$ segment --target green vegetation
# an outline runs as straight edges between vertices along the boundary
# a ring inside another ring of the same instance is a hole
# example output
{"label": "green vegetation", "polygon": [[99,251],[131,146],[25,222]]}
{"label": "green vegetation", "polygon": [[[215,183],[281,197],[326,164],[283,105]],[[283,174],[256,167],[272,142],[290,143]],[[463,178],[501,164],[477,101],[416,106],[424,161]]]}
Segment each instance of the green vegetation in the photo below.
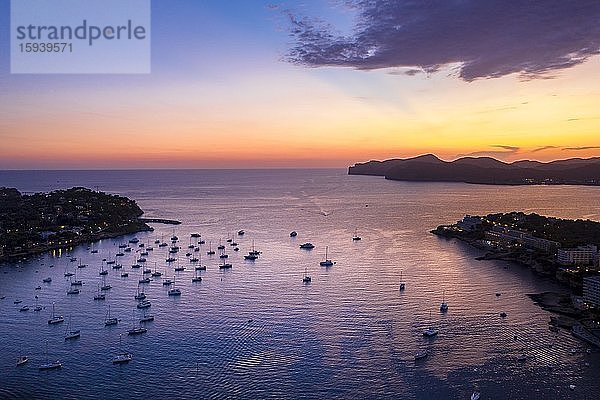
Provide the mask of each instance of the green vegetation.
{"label": "green vegetation", "polygon": [[129,233],[152,230],[149,226],[137,219],[144,213],[135,202],[125,197],[95,191],[79,187],[47,193],[38,193],[31,195],[22,195],[17,189],[1,187],[0,192],[0,257],[6,257],[39,252],[53,248],[70,246],[107,237],[112,237]]}

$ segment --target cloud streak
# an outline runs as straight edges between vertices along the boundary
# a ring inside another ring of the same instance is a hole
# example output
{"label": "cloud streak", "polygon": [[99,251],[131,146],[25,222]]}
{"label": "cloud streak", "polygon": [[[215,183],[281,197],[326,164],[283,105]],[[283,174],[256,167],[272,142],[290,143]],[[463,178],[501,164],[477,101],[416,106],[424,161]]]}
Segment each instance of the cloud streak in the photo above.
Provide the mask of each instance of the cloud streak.
{"label": "cloud streak", "polygon": [[534,1],[526,0],[505,1],[501,0],[433,0],[429,1],[411,0],[347,0],[357,12],[357,22],[351,35],[347,36],[336,33],[335,28],[325,22],[287,12],[291,26],[290,33],[294,41],[288,53],[287,61],[311,67],[336,66],[367,70],[390,68],[407,68],[409,76],[419,71],[433,73],[448,65],[458,65],[458,74],[465,82],[481,78],[494,78],[516,73],[525,79],[549,77],[551,72],[571,67],[600,52],[600,0],[581,0],[574,2],[559,0]]}
{"label": "cloud streak", "polygon": [[582,146],[580,147],[566,147],[562,148],[562,150],[571,151],[582,151],[587,150],[600,149],[600,146]]}

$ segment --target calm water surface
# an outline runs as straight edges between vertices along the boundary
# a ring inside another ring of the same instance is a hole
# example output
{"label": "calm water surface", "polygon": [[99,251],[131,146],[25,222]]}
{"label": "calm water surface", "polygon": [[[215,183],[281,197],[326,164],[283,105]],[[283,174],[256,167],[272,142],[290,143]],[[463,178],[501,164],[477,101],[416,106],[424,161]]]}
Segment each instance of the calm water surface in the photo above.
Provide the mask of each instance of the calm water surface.
{"label": "calm water surface", "polygon": [[[148,333],[128,337],[125,332],[140,315],[133,298],[142,270],[131,269],[137,249],[121,258],[128,279],[109,267],[107,301],[94,301],[102,258],[114,258],[120,244],[134,236],[95,242],[96,255],[85,246],[0,266],[0,332],[3,344],[0,354],[0,398],[45,399],[120,398],[300,398],[317,399],[380,398],[427,399],[444,398],[469,399],[474,383],[480,387],[483,399],[595,399],[600,391],[600,355],[565,331],[556,334],[547,330],[550,314],[535,306],[525,294],[564,290],[551,281],[537,276],[524,267],[497,261],[475,261],[480,252],[455,241],[443,240],[427,232],[439,224],[452,223],[464,215],[520,210],[562,217],[600,219],[598,187],[503,187],[442,183],[433,184],[393,182],[374,177],[347,176],[343,170],[200,171],[138,171],[0,172],[0,184],[29,192],[84,186],[124,195],[135,199],[148,216],[178,219],[184,223],[176,227],[154,224],[155,232],[137,234],[141,242],[154,246],[146,264],[167,274],[183,292],[180,298],[169,297],[160,277],[144,287],[156,321],[147,323]],[[200,232],[207,245],[202,246],[203,282],[193,284],[194,269],[185,258],[191,232]],[[153,243],[156,238],[168,241],[174,232],[180,239],[179,263],[188,269],[177,273],[165,262],[167,252]],[[52,303],[82,334],[79,340],[64,342],[65,325],[48,326]],[[232,270],[218,270],[219,256],[206,256],[208,242],[225,244]],[[66,296],[69,282],[63,275],[67,269],[84,281],[81,295]],[[110,359],[119,351],[119,334],[123,334],[122,347],[134,354],[129,365],[113,366]],[[44,361],[47,341],[49,358],[62,361],[62,370],[40,372],[37,367]],[[103,327],[108,304],[121,321],[117,326]],[[263,254],[254,262],[243,260],[253,243]],[[36,294],[43,311],[18,312],[22,304],[34,305]],[[423,338],[421,331],[432,324],[440,330],[434,339]],[[21,352],[30,356],[29,364],[16,368],[15,359]],[[327,268],[319,266],[327,247],[334,266]],[[429,358],[415,363],[415,352],[428,349]],[[311,251],[299,250],[299,244],[309,241],[317,246]],[[443,295],[450,306],[446,314],[438,312]],[[239,243],[237,254],[225,241],[229,236]],[[310,285],[301,282],[305,270],[313,277]],[[402,275],[407,284],[405,292],[397,290]],[[356,229],[362,241],[351,241]],[[41,282],[46,276],[54,279],[49,285]],[[77,269],[79,259],[89,267]],[[292,230],[299,232],[295,239],[288,236]],[[516,360],[523,353],[528,361]],[[235,233],[244,228],[244,237]]]}

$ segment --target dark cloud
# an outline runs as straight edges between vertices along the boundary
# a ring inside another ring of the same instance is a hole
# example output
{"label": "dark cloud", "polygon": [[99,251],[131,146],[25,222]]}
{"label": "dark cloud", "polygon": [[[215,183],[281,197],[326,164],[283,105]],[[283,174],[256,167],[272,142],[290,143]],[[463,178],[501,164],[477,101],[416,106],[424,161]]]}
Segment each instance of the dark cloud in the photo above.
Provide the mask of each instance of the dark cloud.
{"label": "dark cloud", "polygon": [[288,60],[294,63],[313,67],[338,66],[367,70],[395,67],[408,67],[410,75],[415,69],[427,73],[434,72],[449,64],[458,63],[458,76],[467,81],[482,78],[498,77],[517,72],[524,79],[551,77],[550,72],[575,66],[600,51],[600,0],[580,0],[576,1],[554,0],[537,1],[525,0],[506,1],[502,0],[405,0],[356,0],[343,2],[353,5],[358,15],[354,33],[349,36],[340,35],[329,24],[288,12],[291,23],[291,34],[295,42],[289,51]]}
{"label": "dark cloud", "polygon": [[578,151],[596,149],[600,149],[600,146],[582,146],[580,147],[566,147],[562,148],[562,150],[571,151]]}
{"label": "dark cloud", "polygon": [[546,145],[548,146],[544,146],[536,148],[530,151],[533,153],[534,153],[551,149],[556,149],[557,147],[558,146]]}
{"label": "dark cloud", "polygon": [[521,149],[520,147],[505,145],[492,145],[489,147],[500,149],[502,150],[483,150],[469,153],[459,154],[458,153],[457,157],[463,157],[467,156],[476,157],[491,157],[501,159],[512,155],[519,152]]}
{"label": "dark cloud", "polygon": [[506,152],[515,153],[519,151],[520,149],[520,147],[505,145],[492,145],[491,147],[504,149]]}

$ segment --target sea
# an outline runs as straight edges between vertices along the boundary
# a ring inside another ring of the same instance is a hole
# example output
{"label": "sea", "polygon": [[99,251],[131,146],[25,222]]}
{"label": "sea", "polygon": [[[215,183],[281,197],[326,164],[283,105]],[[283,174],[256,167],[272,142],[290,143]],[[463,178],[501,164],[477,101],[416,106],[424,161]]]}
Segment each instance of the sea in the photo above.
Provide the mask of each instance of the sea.
{"label": "sea", "polygon": [[[28,193],[81,186],[134,198],[148,217],[180,220],[182,225],[151,224],[154,231],[105,240],[0,264],[0,399],[469,399],[477,387],[483,399],[600,399],[600,353],[565,330],[549,331],[550,313],[537,306],[527,295],[547,291],[567,293],[565,288],[523,266],[503,261],[477,261],[483,252],[458,241],[440,238],[429,232],[438,225],[454,223],[466,214],[478,215],[515,210],[557,217],[600,220],[599,188],[579,186],[503,186],[389,181],[379,177],[350,176],[343,169],[267,170],[1,171],[0,184]],[[154,315],[154,321],[145,323],[148,332],[134,336],[126,335],[143,314],[134,298],[143,269],[131,269],[143,250],[139,244],[151,247],[145,266],[164,274],[141,286],[152,306],[145,313]],[[177,262],[167,263],[169,247],[157,247],[156,240],[169,243],[172,236],[178,236]],[[114,260],[120,244],[129,244],[133,251],[117,259],[124,267],[116,271],[101,260]],[[189,251],[200,256],[202,282],[191,282],[196,272],[185,253]],[[222,243],[232,269],[219,269],[220,255],[206,255]],[[80,295],[68,295],[70,270],[83,282]],[[128,364],[113,365],[112,358],[124,350],[134,357]],[[173,279],[182,296],[169,296],[163,278]],[[46,361],[61,361],[62,369],[41,372],[38,367]],[[111,285],[104,301],[93,300],[101,284]],[[48,325],[53,305],[56,314],[65,316],[64,324]],[[199,233],[205,242],[197,253],[187,247],[198,243],[190,234]],[[104,321],[109,305],[111,314],[121,322],[105,328]],[[82,331],[79,339],[64,340],[68,328]],[[440,332],[433,338],[425,338],[421,332],[431,326]],[[243,259],[253,248],[262,253],[254,262]],[[28,363],[16,368],[17,356],[28,355]],[[426,350],[429,356],[416,362],[415,353]],[[299,244],[314,243],[314,250],[302,250]],[[448,302],[448,312],[440,313],[441,301]],[[327,255],[334,265],[320,266]],[[303,283],[304,274],[311,275],[311,283]],[[30,311],[18,311],[22,305],[30,305]],[[101,268],[110,271],[102,281]],[[399,290],[400,281],[407,283],[404,291]],[[36,301],[43,310],[32,311]],[[237,243],[237,253],[227,239]],[[177,265],[187,268],[175,273]]]}

